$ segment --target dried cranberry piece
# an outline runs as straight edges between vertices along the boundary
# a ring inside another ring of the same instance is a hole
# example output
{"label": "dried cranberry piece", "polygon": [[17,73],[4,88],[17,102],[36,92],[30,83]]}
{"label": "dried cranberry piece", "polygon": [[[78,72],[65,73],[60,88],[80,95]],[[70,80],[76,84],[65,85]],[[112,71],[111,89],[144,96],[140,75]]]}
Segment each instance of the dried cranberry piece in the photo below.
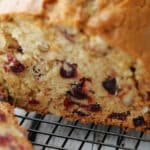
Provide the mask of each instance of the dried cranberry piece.
{"label": "dried cranberry piece", "polygon": [[67,91],[67,95],[68,94],[73,97],[81,100],[82,99],[87,99],[88,97],[87,92],[84,90],[85,82],[90,80],[86,78],[82,78],[82,80],[81,78],[79,83],[73,85],[73,88],[69,91]]}
{"label": "dried cranberry piece", "polygon": [[134,72],[136,71],[136,68],[133,66],[131,66],[130,69],[133,73]]}
{"label": "dried cranberry piece", "polygon": [[101,108],[99,104],[91,104],[88,106],[88,110],[93,112],[97,112],[101,110]]}
{"label": "dried cranberry piece", "polygon": [[22,64],[17,60],[14,61],[12,66],[10,66],[10,70],[15,73],[20,73],[24,71],[25,70],[25,66]]}
{"label": "dried cranberry piece", "polygon": [[23,54],[23,50],[21,46],[18,46],[17,49],[18,52],[22,54]]}
{"label": "dried cranberry piece", "polygon": [[137,127],[145,124],[145,121],[143,117],[142,116],[138,116],[138,117],[133,119],[133,123],[135,127]]}
{"label": "dried cranberry piece", "polygon": [[32,105],[37,105],[41,103],[35,99],[32,99],[31,101],[30,99],[28,103]]}
{"label": "dried cranberry piece", "polygon": [[14,98],[12,96],[8,95],[7,100],[11,105],[14,105]]}
{"label": "dried cranberry piece", "polygon": [[25,70],[25,66],[18,61],[18,60],[13,57],[13,55],[9,55],[11,54],[7,55],[7,60],[9,61],[5,62],[4,66],[4,70],[7,72],[11,71],[15,73],[19,73],[24,71]]}
{"label": "dried cranberry piece", "polygon": [[60,75],[64,78],[75,78],[77,75],[77,64],[64,63],[61,67],[60,70]]}
{"label": "dried cranberry piece", "polygon": [[8,146],[10,143],[11,142],[14,140],[12,136],[10,135],[3,135],[5,136],[0,136],[0,146]]}
{"label": "dried cranberry piece", "polygon": [[116,93],[117,87],[117,83],[115,78],[111,78],[113,79],[108,79],[102,82],[103,87],[111,94],[114,95]]}
{"label": "dried cranberry piece", "polygon": [[67,108],[71,107],[73,104],[73,103],[70,98],[67,97],[64,101],[64,106]]}
{"label": "dried cranberry piece", "polygon": [[0,112],[0,121],[6,121],[6,115],[2,112]]}
{"label": "dried cranberry piece", "polygon": [[150,91],[148,91],[147,94],[147,100],[150,100]]}
{"label": "dried cranberry piece", "polygon": [[124,120],[122,121],[126,120],[127,116],[131,114],[130,113],[128,110],[128,112],[116,113],[114,112],[108,116],[108,118],[120,120]]}

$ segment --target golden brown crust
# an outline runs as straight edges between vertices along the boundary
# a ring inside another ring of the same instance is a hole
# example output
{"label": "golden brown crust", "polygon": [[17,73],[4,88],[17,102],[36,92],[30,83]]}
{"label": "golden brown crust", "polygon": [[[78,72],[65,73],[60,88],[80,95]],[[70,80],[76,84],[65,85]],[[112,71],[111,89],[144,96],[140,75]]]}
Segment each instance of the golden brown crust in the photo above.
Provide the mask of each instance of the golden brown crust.
{"label": "golden brown crust", "polygon": [[[144,131],[146,133],[150,134],[150,129],[148,127],[150,123],[150,115],[149,113],[144,116],[144,120],[148,123],[142,125],[142,126],[135,127],[133,123],[133,119],[134,118],[130,117],[125,121],[120,120],[116,119],[108,118],[105,116],[107,114],[104,114],[101,112],[102,111],[93,113],[89,116],[81,116],[78,114],[69,112],[66,110],[62,110],[58,111],[57,109],[57,113],[54,114],[59,116],[61,116],[60,115],[66,119],[70,120],[71,121],[76,121],[78,120],[84,124],[92,122],[92,123],[97,124],[102,123],[104,125],[110,125],[119,126],[123,128],[124,130],[129,131],[133,129],[136,129],[138,131]],[[44,109],[46,110],[42,110],[38,108],[32,108],[27,106],[25,109],[30,112],[35,111],[44,115],[48,113],[49,113],[49,109],[47,108]],[[147,105],[148,107],[148,104],[144,104]]]}

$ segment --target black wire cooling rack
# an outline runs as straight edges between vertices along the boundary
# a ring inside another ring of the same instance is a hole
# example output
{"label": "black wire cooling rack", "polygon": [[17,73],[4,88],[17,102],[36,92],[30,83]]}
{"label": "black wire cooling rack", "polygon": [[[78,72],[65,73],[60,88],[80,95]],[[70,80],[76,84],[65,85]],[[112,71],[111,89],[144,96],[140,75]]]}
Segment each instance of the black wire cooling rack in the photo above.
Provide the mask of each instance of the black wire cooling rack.
{"label": "black wire cooling rack", "polygon": [[113,126],[93,125],[95,124],[91,123],[84,125],[82,124],[78,121],[74,122],[70,122],[66,120],[61,117],[59,117],[52,115],[41,115],[34,113],[28,113],[22,110],[16,108],[15,112],[15,116],[19,119],[20,125],[25,126],[28,130],[28,137],[30,141],[31,141],[33,145],[35,150],[150,150],[150,135],[145,134],[142,132],[137,132],[133,130],[127,133],[126,133],[120,128]]}

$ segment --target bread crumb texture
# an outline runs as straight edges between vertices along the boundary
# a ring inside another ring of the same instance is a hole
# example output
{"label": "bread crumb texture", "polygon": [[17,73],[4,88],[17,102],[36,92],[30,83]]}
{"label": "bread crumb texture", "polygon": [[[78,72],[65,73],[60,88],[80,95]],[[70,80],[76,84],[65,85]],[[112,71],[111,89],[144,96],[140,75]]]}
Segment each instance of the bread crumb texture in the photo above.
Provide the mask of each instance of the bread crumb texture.
{"label": "bread crumb texture", "polygon": [[[142,57],[134,57],[125,52],[127,47],[122,44],[128,44],[127,37],[131,32],[131,37],[135,35],[139,36],[138,26],[142,31],[148,22],[145,18],[145,23],[141,22],[137,23],[134,29],[133,20],[137,18],[141,18],[141,14],[145,13],[144,8],[148,6],[147,1],[133,0],[135,4],[130,0],[117,0],[113,1],[109,0],[104,1],[100,0],[79,0],[77,1],[65,0],[54,1],[44,1],[44,10],[41,15],[22,14],[8,15],[0,15],[0,80],[1,98],[9,100],[15,105],[30,111],[35,111],[46,114],[51,113],[62,116],[71,120],[79,120],[84,123],[90,122],[108,124],[121,126],[125,128],[137,128],[135,129],[149,132],[150,118],[149,107],[150,109],[150,85],[147,76],[148,72]],[[130,14],[136,10],[135,18]],[[126,15],[126,9],[129,9],[129,15]],[[141,52],[137,49],[132,47],[134,51]],[[109,30],[104,33],[104,27]],[[127,32],[127,27],[132,30]],[[138,34],[132,34],[134,30]],[[125,41],[120,44],[121,39]],[[134,6],[136,9],[131,10]]]}

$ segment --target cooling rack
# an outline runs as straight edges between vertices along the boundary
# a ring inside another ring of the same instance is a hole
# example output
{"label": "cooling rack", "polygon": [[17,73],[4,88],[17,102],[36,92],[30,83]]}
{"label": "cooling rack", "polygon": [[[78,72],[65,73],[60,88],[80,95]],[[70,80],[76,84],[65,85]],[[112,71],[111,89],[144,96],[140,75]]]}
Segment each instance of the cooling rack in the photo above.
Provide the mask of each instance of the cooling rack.
{"label": "cooling rack", "polygon": [[127,133],[125,133],[122,129],[115,126],[104,126],[100,124],[99,125],[95,125],[91,123],[84,125],[82,124],[78,121],[74,122],[70,122],[66,120],[61,117],[59,117],[52,115],[40,115],[33,112],[34,113],[28,113],[23,110],[19,109],[15,109],[15,115],[18,119],[20,123],[20,125],[25,126],[28,130],[28,137],[30,141],[31,141],[33,145],[35,150],[150,150],[150,135],[148,135],[142,132],[137,132],[133,130]]}

